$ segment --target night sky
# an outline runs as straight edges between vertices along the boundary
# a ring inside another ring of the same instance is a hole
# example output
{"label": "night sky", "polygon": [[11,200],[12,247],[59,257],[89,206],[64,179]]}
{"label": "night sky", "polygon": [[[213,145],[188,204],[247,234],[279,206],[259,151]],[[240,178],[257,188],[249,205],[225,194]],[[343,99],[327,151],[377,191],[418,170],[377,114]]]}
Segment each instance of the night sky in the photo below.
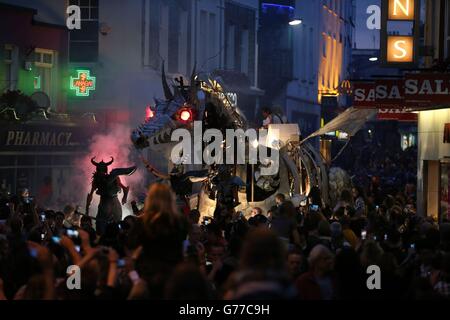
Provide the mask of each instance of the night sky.
{"label": "night sky", "polygon": [[373,5],[381,6],[381,0],[356,0],[356,19],[355,38],[356,48],[361,49],[379,49],[379,37],[380,33],[379,30],[369,30],[366,25],[366,21],[369,16],[366,12],[368,6]]}

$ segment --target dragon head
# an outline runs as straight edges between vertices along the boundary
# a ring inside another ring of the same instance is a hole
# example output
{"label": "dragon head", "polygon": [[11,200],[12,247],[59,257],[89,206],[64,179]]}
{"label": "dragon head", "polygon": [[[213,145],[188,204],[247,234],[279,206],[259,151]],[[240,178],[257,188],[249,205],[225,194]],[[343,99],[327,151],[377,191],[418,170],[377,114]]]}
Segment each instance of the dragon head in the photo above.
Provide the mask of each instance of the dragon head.
{"label": "dragon head", "polygon": [[131,139],[135,147],[139,150],[147,148],[158,150],[162,145],[171,143],[171,136],[173,131],[180,128],[192,130],[195,121],[202,121],[204,130],[211,128],[221,129],[234,128],[240,128],[244,129],[247,122],[237,107],[232,106],[220,83],[220,79],[211,80],[208,76],[202,78],[196,71],[195,66],[191,75],[189,85],[185,85],[183,77],[176,79],[177,84],[173,84],[171,89],[167,80],[163,62],[162,71],[162,85],[165,96],[164,100],[155,99],[155,106],[150,110],[149,115],[144,123],[138,128],[132,132]]}

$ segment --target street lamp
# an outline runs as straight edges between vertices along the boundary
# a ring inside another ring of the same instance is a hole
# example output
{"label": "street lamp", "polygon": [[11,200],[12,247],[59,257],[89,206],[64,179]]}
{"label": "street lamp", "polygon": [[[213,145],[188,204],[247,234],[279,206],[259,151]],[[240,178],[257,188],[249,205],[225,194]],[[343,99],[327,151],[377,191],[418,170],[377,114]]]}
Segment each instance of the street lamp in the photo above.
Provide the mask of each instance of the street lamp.
{"label": "street lamp", "polygon": [[371,57],[370,56],[369,61],[373,62],[378,61],[378,57],[377,57],[373,56],[375,57]]}
{"label": "street lamp", "polygon": [[289,25],[294,26],[300,25],[303,21],[301,20],[303,19],[296,18],[292,19],[289,23]]}

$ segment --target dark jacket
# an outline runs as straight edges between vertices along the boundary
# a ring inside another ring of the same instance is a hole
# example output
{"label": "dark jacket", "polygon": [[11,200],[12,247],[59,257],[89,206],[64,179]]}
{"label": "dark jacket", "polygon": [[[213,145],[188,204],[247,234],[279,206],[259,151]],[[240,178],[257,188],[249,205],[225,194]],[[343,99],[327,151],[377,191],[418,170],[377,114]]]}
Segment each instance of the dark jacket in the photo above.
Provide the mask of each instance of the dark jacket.
{"label": "dark jacket", "polygon": [[[323,299],[320,287],[315,278],[313,272],[307,272],[299,277],[296,282],[296,285],[299,297],[302,300],[323,300]],[[336,289],[336,284],[334,278],[332,278],[332,285],[333,295],[335,295]]]}
{"label": "dark jacket", "polygon": [[143,246],[143,250],[140,256],[136,262],[136,269],[141,277],[146,280],[150,291],[154,294],[152,298],[158,299],[162,297],[164,285],[167,280],[178,263],[183,260],[183,241],[187,238],[188,225],[187,220],[184,216],[180,215],[171,222],[164,216],[151,223],[151,225],[145,226],[142,217],[138,219],[130,232],[129,241],[129,247],[133,249],[141,245]]}

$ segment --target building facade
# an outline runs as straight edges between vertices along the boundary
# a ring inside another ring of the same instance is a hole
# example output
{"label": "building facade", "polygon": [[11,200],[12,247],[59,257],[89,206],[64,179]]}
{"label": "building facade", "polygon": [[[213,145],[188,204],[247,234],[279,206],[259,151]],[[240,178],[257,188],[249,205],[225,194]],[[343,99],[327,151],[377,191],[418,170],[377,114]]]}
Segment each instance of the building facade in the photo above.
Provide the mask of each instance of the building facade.
{"label": "building facade", "polygon": [[65,89],[60,80],[65,76],[68,59],[68,31],[65,26],[40,21],[36,19],[37,10],[31,8],[5,4],[0,4],[0,29],[8,31],[0,33],[0,92],[19,90],[28,95],[38,92],[43,92],[49,97],[51,109],[65,112],[66,107],[66,94]]}
{"label": "building facade", "polygon": [[0,189],[13,193],[28,187],[31,194],[37,196],[43,205],[49,205],[63,199],[72,199],[71,191],[51,187],[57,184],[64,185],[71,181],[76,170],[73,160],[86,154],[90,137],[101,129],[95,123],[78,118],[73,118],[66,114],[68,89],[63,80],[67,77],[68,55],[68,31],[65,25],[46,22],[38,20],[39,13],[36,9],[8,4],[0,4],[0,29],[7,31],[0,33],[0,183]]}
{"label": "building facade", "polygon": [[[321,125],[322,114],[321,105],[323,96],[331,96],[335,98],[338,105],[346,105],[346,99],[338,93],[341,82],[349,78],[354,22],[354,2],[350,0],[333,0],[331,1],[271,1],[275,4],[262,4],[261,20],[262,24],[260,47],[260,81],[262,89],[266,91],[265,102],[281,110],[287,117],[288,121],[299,123],[303,136],[307,136],[317,130]],[[288,23],[290,19],[302,19],[302,24],[292,26]],[[270,37],[269,33],[273,33],[274,25],[278,25],[277,34],[273,34],[269,40],[263,42],[263,37]],[[267,74],[263,71],[275,69]],[[271,79],[274,75],[278,79]]]}
{"label": "building facade", "polygon": [[[161,85],[161,67],[164,60],[169,78],[181,75],[188,79],[195,63],[199,72],[230,71],[244,74],[248,79],[248,93],[258,95],[259,91],[250,89],[257,87],[257,40],[258,0],[149,0],[124,2],[119,0],[77,0],[63,1],[41,0],[5,0],[4,2],[37,9],[36,21],[66,25],[66,10],[69,5],[78,5],[81,10],[81,29],[69,31],[68,70],[62,81],[67,84],[67,109],[72,112],[96,112],[99,119],[105,116],[107,121],[127,123],[133,126],[144,120],[146,106],[151,105],[156,97],[164,97]],[[80,70],[89,70],[89,77],[95,77],[95,86],[85,95],[70,89],[71,77],[77,79]]]}
{"label": "building facade", "polygon": [[[434,110],[420,111],[418,129],[418,150],[417,199],[418,211],[423,215],[430,216],[440,220],[450,217],[450,178],[450,145],[447,138],[450,121],[450,102],[434,106]],[[440,0],[432,1],[428,0],[424,2],[425,8],[425,23],[424,34],[425,46],[432,48],[431,55],[425,58],[423,66],[434,73],[448,77],[450,73],[450,0]]]}

